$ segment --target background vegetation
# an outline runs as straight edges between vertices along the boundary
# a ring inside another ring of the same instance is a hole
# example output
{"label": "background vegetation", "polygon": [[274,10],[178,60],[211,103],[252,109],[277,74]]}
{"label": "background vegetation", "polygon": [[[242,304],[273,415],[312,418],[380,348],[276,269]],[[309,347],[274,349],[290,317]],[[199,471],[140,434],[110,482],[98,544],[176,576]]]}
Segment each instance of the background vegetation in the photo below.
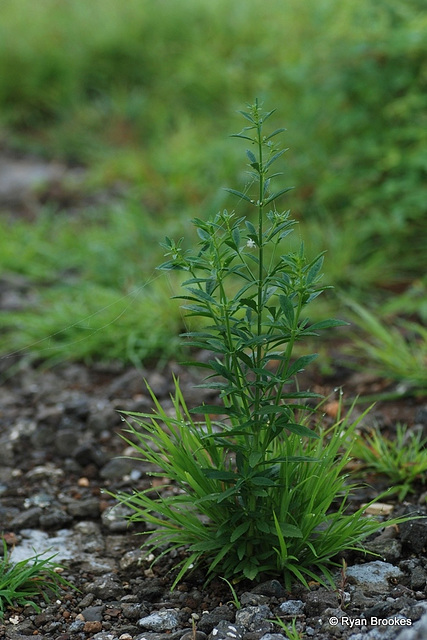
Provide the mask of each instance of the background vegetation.
{"label": "background vegetation", "polygon": [[[6,148],[60,160],[86,169],[83,189],[86,195],[120,189],[121,196],[103,204],[82,207],[72,213],[49,206],[32,222],[10,216],[6,207],[0,218],[0,263],[2,272],[23,274],[34,285],[35,301],[28,308],[2,314],[0,348],[6,354],[19,349],[52,358],[116,358],[133,361],[172,354],[182,321],[178,305],[168,299],[178,282],[153,270],[163,259],[158,243],[166,233],[175,237],[191,234],[188,223],[193,216],[203,217],[234,204],[222,186],[243,189],[248,177],[241,171],[241,150],[227,138],[241,126],[236,111],[257,97],[269,108],[277,107],[280,122],[288,128],[284,182],[295,187],[287,201],[301,228],[294,241],[303,236],[309,256],[326,249],[325,282],[335,285],[335,293],[325,297],[327,305],[350,317],[341,300],[351,298],[370,307],[384,327],[397,315],[420,324],[426,319],[427,85],[427,14],[422,0],[304,0],[244,0],[190,0],[150,2],[146,0],[39,1],[3,1],[0,11],[0,142]],[[404,330],[404,340],[425,342],[425,333]],[[242,203],[238,213],[247,213]]]}

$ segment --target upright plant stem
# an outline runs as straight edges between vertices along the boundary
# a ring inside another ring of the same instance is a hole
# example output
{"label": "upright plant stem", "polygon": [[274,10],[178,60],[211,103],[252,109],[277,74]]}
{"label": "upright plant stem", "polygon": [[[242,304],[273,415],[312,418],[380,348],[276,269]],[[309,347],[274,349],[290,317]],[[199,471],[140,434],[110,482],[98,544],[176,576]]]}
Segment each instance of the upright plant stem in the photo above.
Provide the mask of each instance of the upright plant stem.
{"label": "upright plant stem", "polygon": [[[263,286],[263,204],[264,182],[263,152],[262,145],[262,120],[257,111],[257,130],[258,156],[259,168],[258,166],[259,180],[258,217],[258,257],[259,261],[258,276],[258,285],[257,308],[258,312],[257,319],[257,337],[261,337],[262,331]],[[255,411],[259,412],[261,394],[260,379],[261,375],[257,372],[256,376],[255,399]],[[261,366],[262,354],[263,349],[262,344],[258,343],[256,353],[257,362],[255,367],[259,370]],[[256,450],[258,449],[261,432],[259,426],[255,429],[256,445]]]}

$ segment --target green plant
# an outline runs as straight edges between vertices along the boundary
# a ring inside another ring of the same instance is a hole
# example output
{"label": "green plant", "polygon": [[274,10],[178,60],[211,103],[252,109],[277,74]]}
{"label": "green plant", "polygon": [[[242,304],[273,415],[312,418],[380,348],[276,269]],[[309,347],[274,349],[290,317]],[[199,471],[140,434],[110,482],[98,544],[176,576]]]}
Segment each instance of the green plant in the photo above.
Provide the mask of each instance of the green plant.
{"label": "green plant", "polygon": [[57,565],[51,561],[55,556],[43,557],[44,553],[35,555],[24,560],[14,563],[8,551],[6,543],[3,539],[3,556],[0,562],[0,619],[4,617],[5,607],[17,605],[22,606],[31,606],[39,613],[41,609],[33,599],[41,596],[47,603],[52,596],[60,594],[61,587],[72,586],[56,571]]}
{"label": "green plant", "polygon": [[236,591],[230,581],[225,578],[220,578],[225,582],[226,582],[232,594],[232,601],[229,601],[234,605],[237,610],[241,610],[241,604],[238,598]]}
{"label": "green plant", "polygon": [[[396,326],[388,326],[369,310],[353,301],[345,301],[354,313],[355,323],[367,334],[362,338],[354,335],[354,343],[358,353],[364,353],[370,361],[370,368],[377,371],[379,375],[395,379],[412,387],[427,388],[427,330],[419,323],[400,320]],[[349,350],[354,351],[354,345]]]}
{"label": "green plant", "polygon": [[293,618],[290,626],[285,623],[282,619],[278,617],[274,620],[269,621],[282,628],[281,629],[285,631],[287,640],[302,640],[303,636],[302,632],[299,632],[296,626],[296,620],[297,619]]}
{"label": "green plant", "polygon": [[[154,413],[144,414],[126,413],[130,438],[125,437],[143,459],[161,469],[152,475],[167,476],[178,486],[178,495],[150,490],[117,496],[135,512],[130,518],[156,526],[146,544],[161,557],[176,548],[187,547],[188,554],[179,564],[175,584],[194,564],[206,562],[209,577],[216,573],[230,580],[243,576],[254,580],[264,573],[281,574],[288,586],[294,578],[307,585],[307,579],[322,574],[322,579],[333,581],[328,566],[340,550],[359,546],[362,539],[382,526],[359,509],[355,514],[346,514],[347,501],[352,489],[342,471],[348,461],[357,420],[341,416],[329,430],[319,421],[310,424],[311,411],[307,403],[318,396],[312,392],[295,390],[292,383],[296,375],[316,358],[313,354],[292,358],[294,345],[323,329],[340,325],[340,321],[328,320],[312,324],[302,311],[326,288],[320,285],[322,256],[307,261],[302,245],[297,253],[283,253],[280,247],[294,226],[288,212],[277,212],[275,202],[288,188],[271,189],[271,183],[280,173],[271,174],[271,166],[285,153],[272,141],[284,130],[280,128],[266,136],[263,125],[273,112],[264,114],[257,102],[243,116],[250,123],[236,137],[250,143],[253,150],[247,150],[251,182],[244,192],[229,189],[245,206],[256,211],[256,221],[224,211],[209,221],[193,220],[201,241],[198,252],[184,251],[181,241],[165,240],[168,260],[159,268],[185,270],[190,277],[184,282],[186,293],[180,297],[189,315],[205,319],[205,329],[184,333],[189,345],[211,351],[211,361],[188,363],[206,369],[208,376],[198,387],[212,389],[219,393],[219,404],[202,405],[189,410],[176,379],[173,416],[163,408],[153,393]],[[249,190],[257,183],[256,195]]]}
{"label": "green plant", "polygon": [[425,483],[425,475],[427,471],[427,439],[420,432],[416,432],[399,423],[396,427],[396,436],[392,439],[387,438],[376,430],[372,430],[370,434],[363,439],[359,438],[353,447],[353,455],[363,461],[365,469],[384,475],[390,479],[392,483],[390,493],[398,493],[398,500],[403,500],[407,494],[414,491],[414,483],[419,482]]}

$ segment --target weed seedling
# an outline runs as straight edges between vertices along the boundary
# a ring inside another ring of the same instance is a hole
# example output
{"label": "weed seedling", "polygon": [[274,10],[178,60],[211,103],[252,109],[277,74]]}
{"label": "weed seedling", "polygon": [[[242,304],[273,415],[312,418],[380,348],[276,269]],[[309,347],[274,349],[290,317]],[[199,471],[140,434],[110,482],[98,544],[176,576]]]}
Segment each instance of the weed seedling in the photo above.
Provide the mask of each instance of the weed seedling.
{"label": "weed seedling", "polygon": [[389,489],[389,494],[397,493],[400,501],[405,499],[407,494],[414,491],[413,486],[415,482],[425,482],[425,475],[427,471],[427,438],[423,437],[421,433],[412,431],[399,423],[396,428],[396,436],[392,439],[386,438],[378,430],[373,430],[364,440],[360,439],[355,444],[353,452],[356,457],[363,461],[365,468],[388,477],[391,481],[393,486]]}
{"label": "weed seedling", "polygon": [[53,561],[54,555],[47,557],[42,556],[46,554],[36,554],[30,558],[13,563],[5,542],[3,539],[3,556],[0,562],[0,618],[3,618],[6,606],[31,606],[39,613],[41,608],[34,602],[34,598],[41,596],[47,603],[52,596],[59,595],[61,587],[72,586],[56,571],[57,566]]}

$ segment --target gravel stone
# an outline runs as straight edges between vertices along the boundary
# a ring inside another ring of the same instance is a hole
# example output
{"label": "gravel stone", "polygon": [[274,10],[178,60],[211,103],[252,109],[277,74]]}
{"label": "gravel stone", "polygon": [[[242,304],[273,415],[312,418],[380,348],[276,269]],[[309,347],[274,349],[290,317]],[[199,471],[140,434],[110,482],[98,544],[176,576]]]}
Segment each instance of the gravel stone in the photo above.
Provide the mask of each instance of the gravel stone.
{"label": "gravel stone", "polygon": [[279,610],[281,614],[288,615],[301,615],[304,611],[305,607],[305,603],[300,600],[289,600],[284,602],[279,605]]}
{"label": "gravel stone", "polygon": [[96,517],[100,512],[100,506],[98,498],[87,498],[80,500],[74,500],[67,505],[67,510],[69,514],[73,517]]}
{"label": "gravel stone", "polygon": [[270,609],[267,605],[261,605],[259,606],[249,606],[237,611],[235,618],[237,624],[243,627],[247,631],[257,632],[262,631],[266,633],[272,630],[272,624],[266,621],[267,618],[271,618],[273,615]]}
{"label": "gravel stone", "polygon": [[94,582],[87,585],[87,591],[91,592],[97,597],[106,600],[112,600],[120,598],[123,594],[123,588],[117,577],[113,574],[109,574],[96,578]]}
{"label": "gravel stone", "polygon": [[131,460],[122,458],[113,458],[104,465],[100,471],[101,478],[110,479],[122,478],[132,472],[133,464]]}
{"label": "gravel stone", "polygon": [[[411,549],[412,552],[417,554],[424,551],[427,547],[427,520],[423,517],[422,519],[407,521],[399,525],[400,534],[402,542]],[[425,514],[421,514],[419,515],[425,516]]]}
{"label": "gravel stone", "polygon": [[138,626],[154,631],[159,632],[171,630],[179,626],[179,618],[176,610],[172,609],[166,609],[158,612],[155,612],[148,616],[141,618],[138,622]]}
{"label": "gravel stone", "polygon": [[44,511],[39,507],[34,507],[22,512],[13,518],[9,525],[12,530],[18,530],[37,527],[39,523],[40,517]]}
{"label": "gravel stone", "polygon": [[245,633],[245,629],[237,624],[230,623],[224,619],[217,624],[208,637],[208,640],[241,640]]}
{"label": "gravel stone", "polygon": [[220,621],[224,620],[226,621],[230,621],[234,620],[234,614],[232,610],[226,605],[222,605],[213,609],[212,612],[204,613],[197,624],[197,628],[205,633],[209,633],[218,625]]}
{"label": "gravel stone", "polygon": [[85,621],[102,621],[103,613],[105,609],[105,605],[99,605],[97,606],[91,606],[86,608],[81,611],[81,615],[82,615]]}
{"label": "gravel stone", "polygon": [[70,515],[58,508],[53,509],[48,511],[41,514],[39,519],[39,523],[41,527],[49,529],[52,528],[64,527],[72,521],[72,517]]}
{"label": "gravel stone", "polygon": [[366,595],[379,594],[383,594],[390,590],[389,578],[399,579],[403,577],[403,572],[398,568],[389,563],[379,561],[375,561],[364,564],[348,567],[346,571],[347,577],[350,578],[352,583],[360,587]]}

